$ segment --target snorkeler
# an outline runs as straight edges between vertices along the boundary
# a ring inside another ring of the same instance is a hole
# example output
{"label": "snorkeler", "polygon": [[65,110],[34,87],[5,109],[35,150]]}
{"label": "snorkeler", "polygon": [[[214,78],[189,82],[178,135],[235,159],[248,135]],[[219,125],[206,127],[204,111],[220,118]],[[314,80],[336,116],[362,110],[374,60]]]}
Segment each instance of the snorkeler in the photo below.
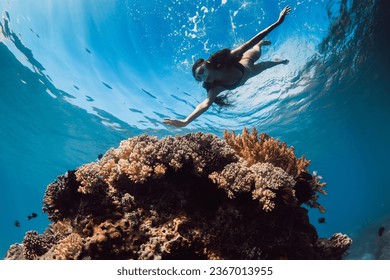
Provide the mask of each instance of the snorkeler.
{"label": "snorkeler", "polygon": [[178,127],[183,127],[187,125],[207,110],[214,103],[222,106],[227,105],[223,97],[218,96],[222,91],[234,89],[244,84],[249,79],[259,74],[265,70],[280,64],[286,64],[289,62],[287,59],[283,60],[267,61],[254,64],[260,58],[261,52],[261,46],[269,45],[271,42],[267,40],[261,40],[284,21],[286,15],[290,14],[291,8],[287,5],[280,13],[278,20],[267,28],[260,32],[255,36],[244,44],[233,50],[225,49],[219,51],[210,56],[207,60],[199,59],[193,64],[192,73],[196,80],[203,82],[203,86],[207,91],[207,98],[197,106],[193,112],[183,120],[171,119],[164,119],[164,124],[166,124]]}

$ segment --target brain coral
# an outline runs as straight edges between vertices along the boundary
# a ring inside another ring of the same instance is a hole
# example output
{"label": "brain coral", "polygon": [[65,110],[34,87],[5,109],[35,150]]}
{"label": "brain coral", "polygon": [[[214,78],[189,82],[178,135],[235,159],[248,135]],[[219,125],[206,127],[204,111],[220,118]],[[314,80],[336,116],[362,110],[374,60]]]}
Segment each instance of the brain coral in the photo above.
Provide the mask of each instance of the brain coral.
{"label": "brain coral", "polygon": [[121,142],[117,149],[111,149],[98,161],[84,165],[74,171],[69,171],[47,187],[44,199],[44,210],[53,222],[43,234],[28,232],[22,243],[12,245],[7,254],[6,259],[340,259],[350,246],[352,239],[340,234],[328,239],[318,237],[315,229],[309,222],[307,209],[301,207],[302,203],[324,210],[317,202],[318,195],[324,192],[317,176],[309,174],[307,168],[310,162],[303,158],[297,159],[292,148],[264,134],[258,136],[255,130],[250,133],[245,129],[241,135],[225,133],[226,141],[212,134],[198,133],[160,139],[146,135],[135,137]]}

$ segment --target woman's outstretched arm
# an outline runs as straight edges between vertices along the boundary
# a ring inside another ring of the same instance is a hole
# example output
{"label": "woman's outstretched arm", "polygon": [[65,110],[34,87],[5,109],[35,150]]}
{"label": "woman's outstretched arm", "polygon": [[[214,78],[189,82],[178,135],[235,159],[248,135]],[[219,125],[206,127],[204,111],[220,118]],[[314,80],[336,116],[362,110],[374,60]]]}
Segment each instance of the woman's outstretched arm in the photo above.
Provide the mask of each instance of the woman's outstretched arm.
{"label": "woman's outstretched arm", "polygon": [[208,95],[206,99],[197,106],[191,114],[187,116],[188,117],[183,120],[171,119],[164,119],[163,123],[177,127],[184,127],[208,110],[208,109],[212,104],[219,93],[226,89],[225,88],[218,86],[214,88],[213,88],[208,91]]}
{"label": "woman's outstretched arm", "polygon": [[291,10],[290,6],[286,6],[280,13],[278,20],[274,23],[265,29],[260,32],[248,41],[239,47],[233,50],[231,54],[235,56],[241,57],[246,51],[253,47],[261,41],[266,36],[284,21],[286,15],[288,15],[291,11]]}

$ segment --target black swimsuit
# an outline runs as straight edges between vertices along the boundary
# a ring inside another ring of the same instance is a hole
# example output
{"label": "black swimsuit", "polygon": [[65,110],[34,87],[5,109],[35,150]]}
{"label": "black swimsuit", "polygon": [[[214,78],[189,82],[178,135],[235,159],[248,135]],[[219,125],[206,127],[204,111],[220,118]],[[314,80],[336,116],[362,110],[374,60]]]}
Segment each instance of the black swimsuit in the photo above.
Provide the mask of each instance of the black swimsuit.
{"label": "black swimsuit", "polygon": [[238,62],[237,61],[234,65],[237,69],[241,71],[242,75],[238,82],[234,84],[229,85],[225,85],[221,84],[219,85],[221,86],[228,90],[232,90],[240,86],[241,81],[245,73],[245,66]]}
{"label": "black swimsuit", "polygon": [[240,58],[231,56],[231,50],[229,49],[224,49],[220,51],[219,51],[211,56],[208,60],[214,69],[218,69],[228,67],[234,67],[238,69],[242,74],[242,75],[238,82],[234,83],[235,84],[226,85],[219,83],[216,80],[212,83],[203,82],[203,86],[207,91],[217,86],[220,86],[228,90],[232,90],[240,86],[242,79],[244,76],[246,69],[241,63],[239,63]]}

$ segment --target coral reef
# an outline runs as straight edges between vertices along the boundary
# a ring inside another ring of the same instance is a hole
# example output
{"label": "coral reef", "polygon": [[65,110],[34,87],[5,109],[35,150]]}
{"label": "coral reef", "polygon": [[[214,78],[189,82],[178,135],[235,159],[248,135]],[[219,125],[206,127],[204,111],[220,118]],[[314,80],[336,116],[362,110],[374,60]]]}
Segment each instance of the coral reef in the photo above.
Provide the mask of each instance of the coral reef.
{"label": "coral reef", "polygon": [[293,148],[262,133],[259,137],[254,129],[250,134],[246,128],[241,135],[225,132],[226,141],[212,134],[198,133],[160,139],[145,135],[122,141],[117,149],[111,149],[98,161],[83,165],[75,171],[69,171],[47,187],[43,203],[45,211],[53,222],[43,234],[28,231],[22,243],[12,245],[7,254],[6,259],[341,259],[351,244],[351,239],[339,233],[328,239],[319,239],[315,228],[309,223],[308,210],[302,207],[302,203],[324,210],[317,200],[319,194],[325,194],[320,178],[307,170],[309,163],[304,157],[297,159]]}
{"label": "coral reef", "polygon": [[251,133],[245,128],[242,133],[242,135],[236,135],[225,130],[224,136],[227,142],[237,153],[241,157],[245,159],[248,165],[251,165],[257,163],[270,163],[276,167],[280,167],[291,176],[295,178],[296,182],[295,190],[297,199],[302,203],[305,203],[311,207],[318,208],[321,212],[325,212],[325,210],[317,201],[319,194],[327,195],[324,189],[326,184],[320,182],[320,177],[315,174],[311,175],[308,173],[307,168],[310,163],[304,156],[297,158],[293,147],[288,147],[287,144],[271,137],[264,133],[259,135],[256,129],[254,128]]}

